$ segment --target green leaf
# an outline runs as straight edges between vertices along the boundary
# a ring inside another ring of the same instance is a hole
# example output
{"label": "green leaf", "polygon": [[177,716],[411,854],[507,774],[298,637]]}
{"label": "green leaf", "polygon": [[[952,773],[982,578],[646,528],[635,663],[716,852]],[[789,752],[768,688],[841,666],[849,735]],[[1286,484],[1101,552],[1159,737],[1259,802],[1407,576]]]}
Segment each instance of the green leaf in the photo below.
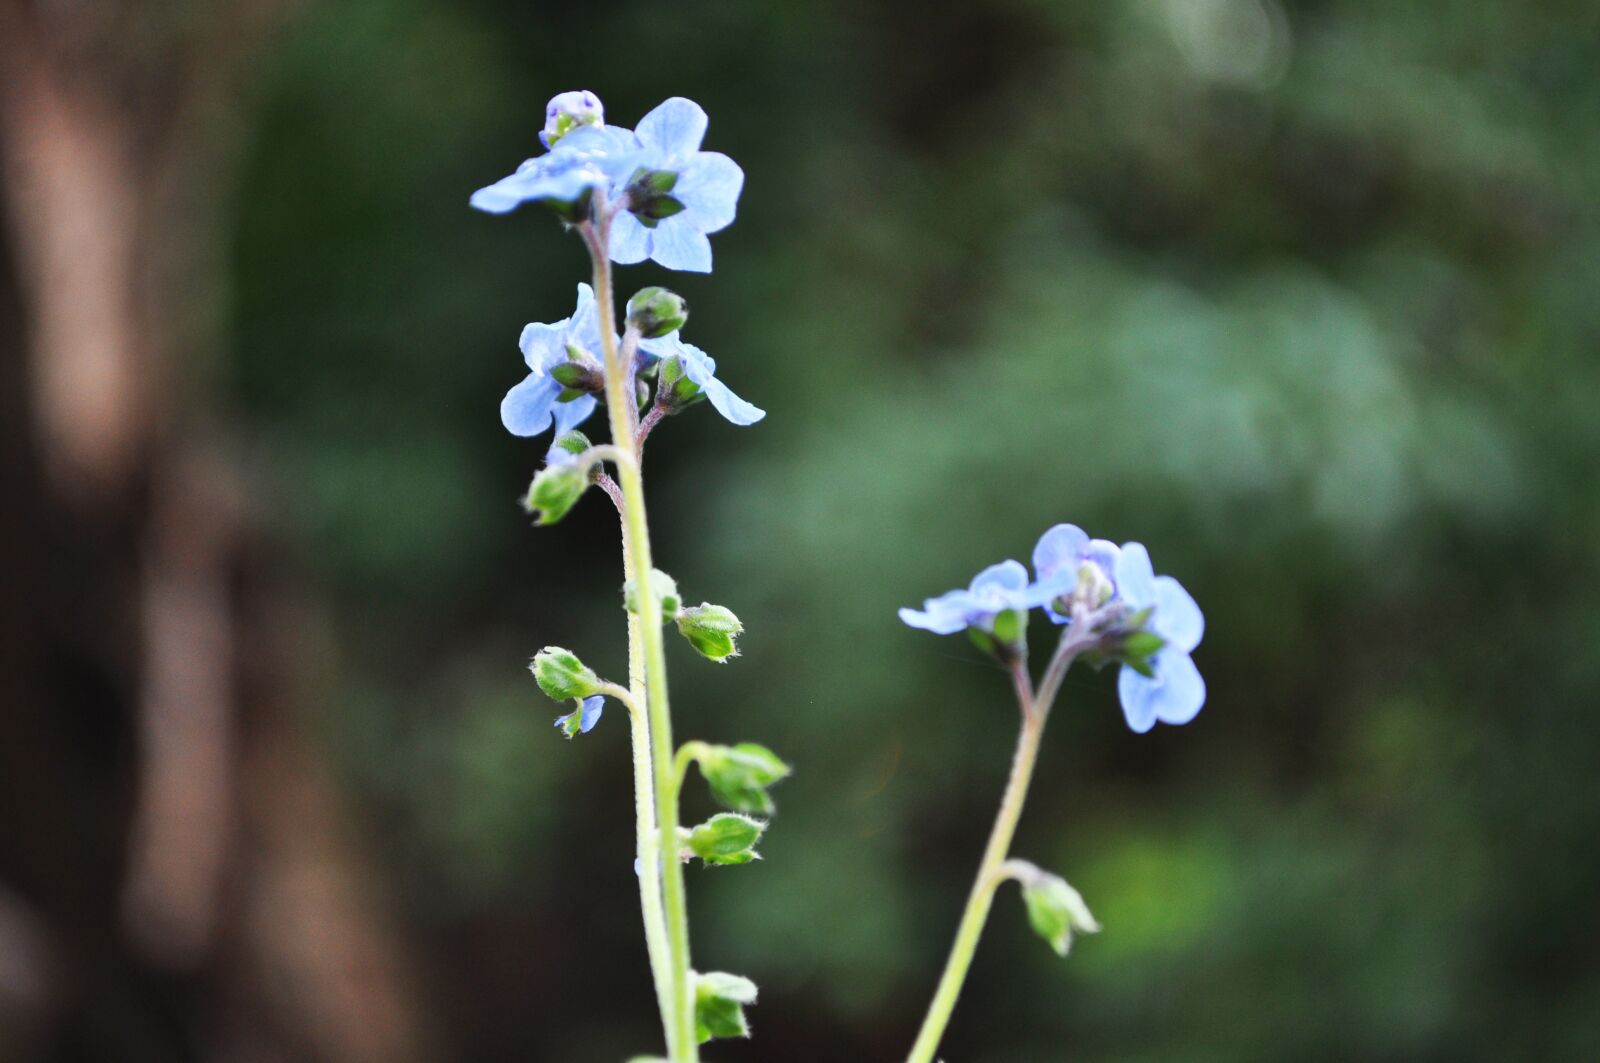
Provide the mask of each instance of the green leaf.
{"label": "green leaf", "polygon": [[695,1014],[698,1040],[703,1043],[714,1038],[749,1037],[749,1027],[743,1011],[744,1006],[756,1004],[758,991],[756,985],[746,978],[721,972],[696,974],[695,991]]}
{"label": "green leaf", "polygon": [[687,842],[689,850],[708,864],[727,865],[740,865],[760,858],[753,850],[767,827],[765,823],[737,813],[720,813],[690,830]]}

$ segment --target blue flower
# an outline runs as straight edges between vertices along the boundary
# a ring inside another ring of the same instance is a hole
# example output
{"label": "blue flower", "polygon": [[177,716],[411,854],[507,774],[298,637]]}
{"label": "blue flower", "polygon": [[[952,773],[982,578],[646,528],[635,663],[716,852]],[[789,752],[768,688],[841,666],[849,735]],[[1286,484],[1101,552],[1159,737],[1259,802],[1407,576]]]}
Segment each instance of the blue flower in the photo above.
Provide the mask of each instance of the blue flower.
{"label": "blue flower", "polygon": [[709,273],[713,265],[709,235],[732,223],[744,180],[743,170],[725,154],[699,151],[709,121],[703,109],[689,99],[674,97],[663,102],[642,118],[633,134],[644,155],[638,164],[651,175],[672,175],[661,183],[671,187],[635,181],[628,191],[630,212],[618,213],[612,224],[610,255],[619,264],[632,264],[651,259],[669,269]]}
{"label": "blue flower", "polygon": [[603,713],[604,695],[595,695],[582,700],[581,707],[578,711],[556,718],[555,727],[564,731],[569,738],[578,733],[588,733],[600,719]]}
{"label": "blue flower", "polygon": [[680,339],[677,330],[659,338],[640,340],[640,349],[648,358],[664,360],[675,356],[680,359],[686,377],[700,388],[712,405],[725,419],[738,426],[747,426],[764,418],[766,412],[738,396],[715,376],[716,362],[701,349]]}
{"label": "blue flower", "polygon": [[1117,558],[1115,579],[1117,596],[1131,611],[1152,610],[1144,628],[1165,640],[1165,645],[1149,659],[1153,674],[1147,677],[1125,663],[1119,677],[1119,694],[1129,726],[1138,733],[1149,732],[1157,721],[1178,726],[1193,720],[1205,702],[1206,686],[1190,655],[1203,637],[1204,618],[1196,602],[1174,577],[1154,575],[1147,549],[1139,542],[1124,543]]}
{"label": "blue flower", "polygon": [[987,631],[992,629],[996,616],[1005,611],[1025,612],[1052,600],[1071,588],[1077,576],[1070,569],[1030,583],[1027,569],[1016,560],[1008,560],[982,570],[966,589],[958,589],[925,601],[922,611],[900,608],[899,617],[906,625],[940,634],[952,634],[971,627]]}
{"label": "blue flower", "polygon": [[568,345],[590,352],[600,347],[599,324],[593,291],[588,284],[579,284],[576,310],[570,318],[553,324],[530,323],[523,329],[519,344],[530,373],[526,378],[508,391],[501,404],[502,421],[509,432],[522,437],[535,436],[554,426],[556,439],[572,430],[592,413],[597,403],[594,395],[584,395],[567,402],[557,401],[564,387],[549,374],[552,368],[569,360]]}
{"label": "blue flower", "polygon": [[474,208],[492,213],[506,213],[527,202],[545,202],[559,206],[574,205],[594,188],[618,186],[637,170],[645,155],[630,131],[599,125],[580,125],[560,137],[559,143],[546,154],[525,160],[515,172],[475,192],[470,201]]}
{"label": "blue flower", "polygon": [[[1074,589],[1086,564],[1093,564],[1107,587],[1113,581],[1119,550],[1115,543],[1101,539],[1092,539],[1080,528],[1072,524],[1058,524],[1046,531],[1038,541],[1033,552],[1034,569],[1041,580],[1054,577],[1063,572],[1072,573],[1073,579],[1064,595]],[[1057,611],[1051,603],[1046,605],[1046,611],[1056,624],[1066,624],[1072,618]]]}

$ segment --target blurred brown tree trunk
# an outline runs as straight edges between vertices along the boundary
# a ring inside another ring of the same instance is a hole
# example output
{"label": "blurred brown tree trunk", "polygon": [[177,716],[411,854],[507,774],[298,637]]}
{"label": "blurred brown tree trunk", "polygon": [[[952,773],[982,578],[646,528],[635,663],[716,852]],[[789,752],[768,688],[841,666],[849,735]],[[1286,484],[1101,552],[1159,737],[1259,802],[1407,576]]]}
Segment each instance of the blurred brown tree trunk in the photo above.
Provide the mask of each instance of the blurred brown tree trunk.
{"label": "blurred brown tree trunk", "polygon": [[6,969],[0,965],[0,1055],[8,1059],[175,1060],[226,1057],[403,1062],[418,1057],[417,1035],[395,950],[370,901],[374,884],[337,818],[332,784],[296,722],[304,695],[287,629],[298,618],[270,577],[267,551],[249,536],[249,504],[216,414],[227,209],[245,75],[284,5],[267,0],[143,3],[108,0],[0,0],[0,189],[5,201],[0,289],[0,879],[16,888],[0,900],[0,943],[30,941],[35,977],[9,994],[31,1018],[8,1043]]}

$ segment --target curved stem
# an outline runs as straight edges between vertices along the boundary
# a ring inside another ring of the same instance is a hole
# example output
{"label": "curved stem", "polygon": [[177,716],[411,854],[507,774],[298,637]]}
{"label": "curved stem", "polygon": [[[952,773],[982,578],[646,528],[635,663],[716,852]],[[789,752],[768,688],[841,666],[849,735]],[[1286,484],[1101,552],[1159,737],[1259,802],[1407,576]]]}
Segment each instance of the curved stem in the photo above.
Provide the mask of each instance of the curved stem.
{"label": "curved stem", "polygon": [[1020,816],[1036,762],[1044,725],[1044,714],[1036,710],[1024,662],[1014,662],[1012,672],[1018,694],[1022,723],[1009,780],[950,954],[928,1012],[908,1058],[908,1063],[931,1063],[957,1001],[976,950],[997,887]]}
{"label": "curved stem", "polygon": [[584,232],[594,265],[594,286],[598,312],[603,315],[599,330],[606,377],[606,398],[613,445],[634,459],[616,463],[617,481],[621,491],[628,552],[627,562],[638,601],[638,629],[642,650],[657,832],[654,866],[641,866],[642,873],[660,871],[668,947],[671,961],[670,1015],[666,1017],[668,1047],[673,1061],[697,1061],[698,1045],[695,1034],[685,891],[681,862],[659,857],[676,852],[679,817],[672,770],[673,747],[666,675],[661,606],[650,586],[653,568],[642,480],[636,455],[637,407],[632,366],[624,363],[615,334],[615,303],[608,250],[611,211],[597,189],[594,211],[597,222],[585,223]]}

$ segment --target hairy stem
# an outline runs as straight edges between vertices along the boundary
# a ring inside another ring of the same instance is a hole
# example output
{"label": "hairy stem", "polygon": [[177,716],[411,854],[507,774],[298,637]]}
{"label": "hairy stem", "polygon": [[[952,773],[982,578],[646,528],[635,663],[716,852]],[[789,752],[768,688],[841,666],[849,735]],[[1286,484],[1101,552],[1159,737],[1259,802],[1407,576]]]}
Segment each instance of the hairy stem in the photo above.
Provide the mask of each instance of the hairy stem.
{"label": "hairy stem", "polygon": [[641,875],[661,876],[668,953],[670,961],[669,1014],[664,1017],[669,1052],[674,1063],[698,1060],[698,1043],[695,1035],[685,889],[681,862],[677,859],[678,807],[673,767],[673,745],[667,689],[661,608],[650,585],[653,568],[643,485],[636,452],[637,410],[633,365],[619,353],[615,324],[615,303],[608,249],[611,211],[597,190],[594,208],[595,221],[583,226],[594,267],[594,286],[598,312],[602,315],[599,329],[606,379],[606,398],[613,445],[634,459],[616,463],[616,478],[622,495],[628,575],[636,590],[638,635],[642,651],[648,734],[658,842],[641,860]]}

